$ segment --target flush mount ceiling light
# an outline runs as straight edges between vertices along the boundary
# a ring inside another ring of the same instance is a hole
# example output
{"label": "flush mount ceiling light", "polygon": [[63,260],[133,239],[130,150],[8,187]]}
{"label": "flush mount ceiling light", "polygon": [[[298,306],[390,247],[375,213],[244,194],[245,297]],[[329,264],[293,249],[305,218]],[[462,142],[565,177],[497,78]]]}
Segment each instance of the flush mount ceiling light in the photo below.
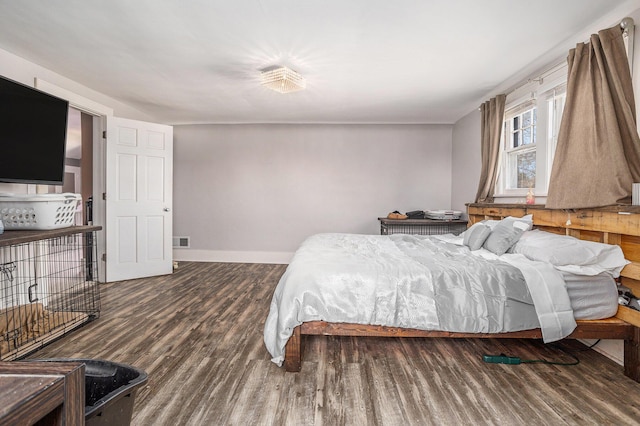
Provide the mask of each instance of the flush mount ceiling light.
{"label": "flush mount ceiling light", "polygon": [[281,93],[289,93],[305,89],[306,87],[306,82],[305,78],[295,71],[283,66],[275,68],[261,71],[261,84],[266,87]]}

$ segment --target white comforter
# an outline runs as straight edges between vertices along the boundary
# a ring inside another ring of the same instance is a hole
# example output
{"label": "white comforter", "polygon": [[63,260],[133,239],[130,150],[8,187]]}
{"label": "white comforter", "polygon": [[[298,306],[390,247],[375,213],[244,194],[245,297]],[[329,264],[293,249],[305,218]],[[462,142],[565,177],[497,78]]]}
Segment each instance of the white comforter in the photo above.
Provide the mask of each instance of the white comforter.
{"label": "white comforter", "polygon": [[[281,365],[284,359],[284,348],[295,327],[303,322],[321,320],[328,322],[370,324],[443,331],[489,333],[497,333],[541,326],[545,342],[554,341],[570,335],[576,325],[562,276],[549,265],[528,260],[522,255],[506,254],[499,257],[485,250],[471,252],[455,237],[434,237],[402,234],[387,236],[343,234],[319,234],[310,237],[301,245],[280,281],[274,293],[264,331],[264,341],[274,363]],[[505,305],[513,300],[524,306],[533,300],[539,324],[518,325],[505,319]]]}

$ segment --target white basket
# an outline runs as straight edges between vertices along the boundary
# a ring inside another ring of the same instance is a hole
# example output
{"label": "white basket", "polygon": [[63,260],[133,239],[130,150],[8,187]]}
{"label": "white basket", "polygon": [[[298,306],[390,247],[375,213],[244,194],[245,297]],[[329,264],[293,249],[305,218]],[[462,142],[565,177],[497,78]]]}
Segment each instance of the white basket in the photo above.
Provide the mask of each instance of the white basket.
{"label": "white basket", "polygon": [[0,218],[6,230],[47,230],[67,227],[75,225],[75,215],[78,205],[82,199],[80,194],[66,193],[62,194],[39,194],[35,195],[7,194],[0,194]]}

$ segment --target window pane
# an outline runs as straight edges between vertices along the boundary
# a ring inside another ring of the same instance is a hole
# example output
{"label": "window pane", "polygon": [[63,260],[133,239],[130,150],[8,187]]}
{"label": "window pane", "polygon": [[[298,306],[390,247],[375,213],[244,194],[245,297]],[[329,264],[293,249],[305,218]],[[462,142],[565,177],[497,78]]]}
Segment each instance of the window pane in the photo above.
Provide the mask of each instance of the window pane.
{"label": "window pane", "polygon": [[532,110],[533,116],[533,124],[535,125],[537,121],[537,108],[535,108]]}
{"label": "window pane", "polygon": [[513,148],[515,148],[519,146],[520,145],[519,141],[519,137],[520,133],[521,132],[517,131],[513,133]]}
{"label": "window pane", "polygon": [[527,127],[522,130],[522,144],[525,145],[530,144],[532,141],[531,136],[532,138],[531,129],[532,131],[531,127]]}
{"label": "window pane", "polygon": [[516,130],[520,128],[520,118],[521,117],[517,116],[513,118],[513,129]]}
{"label": "window pane", "polygon": [[522,127],[529,127],[531,124],[531,111],[526,111],[528,112],[523,113],[523,118]]}
{"label": "window pane", "polygon": [[519,153],[517,156],[517,188],[530,188],[535,187],[536,159],[536,150],[523,153]]}

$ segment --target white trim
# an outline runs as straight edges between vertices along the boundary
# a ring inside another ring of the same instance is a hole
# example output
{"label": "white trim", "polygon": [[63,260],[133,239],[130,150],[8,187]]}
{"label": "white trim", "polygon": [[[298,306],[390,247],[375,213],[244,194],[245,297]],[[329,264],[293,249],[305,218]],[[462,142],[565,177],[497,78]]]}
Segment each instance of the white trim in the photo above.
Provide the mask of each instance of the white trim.
{"label": "white trim", "polygon": [[77,109],[95,116],[113,116],[114,112],[113,109],[63,88],[38,78],[35,78],[35,82],[34,84],[37,89],[42,91],[69,101],[70,105],[71,106]]}
{"label": "white trim", "polygon": [[633,75],[633,63],[634,47],[635,27],[633,19],[630,17],[626,17],[622,20],[621,25],[623,29],[623,37],[625,42],[629,66],[631,75]]}
{"label": "white trim", "polygon": [[173,261],[218,262],[241,263],[256,263],[279,264],[289,264],[293,256],[294,252],[272,252],[250,251],[228,251],[206,250],[180,249],[173,249]]}
{"label": "white trim", "polygon": [[[624,351],[623,340],[619,339],[603,339],[594,347],[592,349],[597,352],[607,357],[623,367],[624,364]],[[596,342],[596,340],[592,340],[578,339],[579,341],[587,346],[590,346]]]}
{"label": "white trim", "polygon": [[524,96],[509,103],[508,109],[505,105],[504,121],[509,120],[514,117],[537,106],[537,98],[535,92],[530,92],[530,96]]}
{"label": "white trim", "polygon": [[103,234],[97,238],[97,255],[99,263],[98,270],[98,282],[106,282],[106,263],[103,259],[103,255],[106,255],[106,240],[105,236],[107,231],[106,224],[106,202],[102,196],[106,189],[106,139],[102,138],[103,132],[106,131],[106,116],[102,115],[98,116],[93,116],[93,206],[93,225],[98,225],[103,227]]}

